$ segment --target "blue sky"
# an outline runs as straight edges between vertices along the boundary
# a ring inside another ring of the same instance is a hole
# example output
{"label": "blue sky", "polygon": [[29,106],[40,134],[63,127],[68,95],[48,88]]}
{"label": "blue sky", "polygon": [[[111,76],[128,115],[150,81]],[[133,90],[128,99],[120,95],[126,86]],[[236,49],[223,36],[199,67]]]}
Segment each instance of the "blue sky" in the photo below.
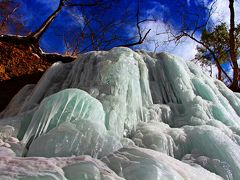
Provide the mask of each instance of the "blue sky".
{"label": "blue sky", "polygon": [[[181,13],[187,13],[191,14],[196,13],[200,15],[200,20],[204,20],[206,17],[206,11],[200,7],[203,5],[207,7],[211,5],[211,0],[140,0],[140,19],[151,18],[156,18],[155,22],[151,21],[141,24],[141,28],[146,31],[151,28],[151,31],[144,44],[133,48],[144,49],[151,51],[167,51],[188,60],[193,58],[196,52],[196,43],[190,39],[186,39],[180,44],[176,46],[175,42],[166,43],[169,37],[165,34],[160,34],[165,31],[166,25],[170,25],[173,31],[177,31],[180,27],[182,19]],[[41,39],[41,46],[44,51],[49,52],[57,52],[62,53],[66,50],[63,39],[63,35],[71,35],[74,39],[82,27],[84,21],[80,10],[76,8],[65,8],[54,21]],[[59,0],[17,0],[22,4],[18,11],[23,14],[22,18],[28,30],[32,31],[39,27],[44,20],[57,8]],[[136,31],[136,19],[134,15],[136,10],[138,0],[113,0],[110,2],[115,2],[117,5],[101,14],[100,20],[107,24],[108,21],[125,18],[124,14],[127,8],[134,16],[126,18],[127,23],[114,31],[125,37],[131,37]],[[214,7],[215,13],[211,16],[211,20],[215,25],[221,21],[229,22],[228,16],[228,0],[218,0]],[[236,4],[236,12],[237,20],[239,23],[239,18],[237,14],[240,14],[239,1]],[[95,13],[94,8],[89,8],[86,10],[88,14]],[[119,45],[117,42],[113,42],[108,48]],[[99,27],[95,24],[92,24],[93,29],[97,31]],[[113,30],[109,33],[106,33],[106,38],[110,37]],[[200,38],[200,32],[197,32],[195,37]],[[90,42],[85,41],[81,44],[87,44]],[[188,16],[188,20],[190,23],[191,16]],[[161,35],[156,36],[157,32]],[[77,2],[80,0],[72,0]],[[92,50],[90,48],[86,50]]]}
{"label": "blue sky", "polygon": [[[81,11],[77,10],[74,8],[65,8],[63,10],[52,24],[41,40],[41,46],[45,51],[50,52],[64,52],[65,48],[63,44],[62,35],[69,31],[73,31],[77,32],[81,26]],[[154,22],[142,24],[143,28],[151,28],[152,30],[149,39],[159,30],[159,32],[163,31],[162,27],[164,23],[170,23],[174,27],[178,27],[180,23],[180,18],[177,12],[181,10],[177,2],[166,0],[151,1],[142,0],[140,3],[140,16],[142,19],[149,18],[153,18],[157,19],[157,22]],[[38,27],[56,8],[58,5],[59,0],[18,0],[21,1],[21,6],[19,10],[23,14],[23,18],[24,22],[28,29],[32,31]],[[111,9],[107,11],[105,16],[101,20],[106,22],[110,19],[121,19],[124,15],[124,10],[128,8],[134,14],[136,10],[137,0],[133,1],[125,0],[120,1],[116,1],[118,6],[115,6]],[[132,34],[136,32],[135,20],[136,22],[135,16],[129,19],[128,24],[124,27],[122,27],[117,31],[122,34],[126,37],[131,37],[131,33]],[[196,7],[200,2],[200,0],[181,0],[180,3],[184,1],[184,8],[189,11]],[[148,50],[152,50],[150,40],[143,45],[137,48],[143,48]],[[204,16],[204,12],[200,12]],[[162,37],[157,38],[160,40]],[[119,44],[113,44],[114,46]],[[171,49],[172,47],[168,48]]]}

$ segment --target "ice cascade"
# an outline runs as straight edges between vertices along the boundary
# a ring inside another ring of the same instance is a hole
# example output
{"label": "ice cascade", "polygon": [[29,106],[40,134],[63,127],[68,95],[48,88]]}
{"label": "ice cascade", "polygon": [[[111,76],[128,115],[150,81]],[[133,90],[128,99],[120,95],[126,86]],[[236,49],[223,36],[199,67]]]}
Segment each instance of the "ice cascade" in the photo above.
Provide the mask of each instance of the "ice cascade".
{"label": "ice cascade", "polygon": [[154,54],[141,51],[135,52],[127,48],[118,47],[108,51],[94,51],[80,55],[76,61],[64,64],[60,62],[54,64],[47,71],[36,85],[27,85],[16,94],[5,110],[0,113],[0,179],[19,178],[25,178],[74,179],[104,180],[115,179],[143,180],[174,179],[217,179],[240,180],[240,95],[231,91],[221,82],[210,77],[195,64],[165,53]]}

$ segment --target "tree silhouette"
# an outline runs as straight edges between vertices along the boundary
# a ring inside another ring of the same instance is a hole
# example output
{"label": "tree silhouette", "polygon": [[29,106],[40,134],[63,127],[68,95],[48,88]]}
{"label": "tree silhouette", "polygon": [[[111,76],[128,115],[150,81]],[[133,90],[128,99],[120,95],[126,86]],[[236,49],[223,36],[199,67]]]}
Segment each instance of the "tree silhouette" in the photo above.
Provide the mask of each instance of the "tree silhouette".
{"label": "tree silhouette", "polygon": [[[103,22],[102,17],[106,11],[112,8],[116,7],[118,2],[113,1],[111,3],[106,0],[96,0],[86,3],[77,3],[70,0],[59,0],[58,7],[53,11],[51,15],[47,17],[45,21],[34,31],[30,33],[26,36],[14,36],[4,35],[0,37],[0,41],[13,42],[17,44],[23,44],[32,48],[34,52],[42,58],[52,62],[59,61],[67,62],[75,59],[77,53],[92,50],[105,50],[110,47],[117,46],[122,46],[129,47],[137,45],[142,44],[147,36],[151,29],[148,29],[146,33],[143,34],[143,32],[141,28],[141,24],[147,21],[154,21],[154,19],[140,19],[140,1],[137,5],[136,12],[131,11],[126,9],[123,17],[118,17],[121,19],[114,19],[108,22]],[[63,9],[64,8],[68,10],[71,8],[77,8],[78,12],[82,16],[83,20],[83,26],[82,26],[79,34],[71,33],[62,35],[66,48],[67,52],[63,55],[52,53],[50,54],[44,53],[43,54],[39,44],[40,40],[46,31],[51,25],[52,23]],[[125,36],[120,33],[119,32],[134,18],[136,22],[136,34],[132,35],[132,37]],[[90,7],[94,10],[89,11]]]}
{"label": "tree silhouette", "polygon": [[[190,13],[182,12],[182,24],[180,30],[174,33],[171,29],[169,30],[173,38],[171,40],[177,41],[177,43],[186,37],[191,39],[199,44],[198,49],[200,53],[195,57],[198,59],[202,59],[202,60],[207,58],[213,60],[216,65],[218,69],[218,78],[221,79],[221,73],[223,73],[230,83],[229,88],[235,91],[240,91],[240,89],[238,85],[239,69],[237,61],[237,51],[239,47],[238,44],[237,36],[239,36],[238,28],[235,27],[235,19],[234,4],[234,0],[229,0],[230,22],[230,26],[229,31],[225,32],[225,36],[227,36],[228,40],[218,39],[213,39],[221,37],[208,37],[206,40],[206,36],[214,36],[218,27],[215,28],[215,32],[211,33],[207,32],[206,30],[209,25],[209,21],[214,11],[213,7],[218,0],[214,0],[211,5],[206,7],[204,3],[200,8],[205,9],[206,12],[208,12],[206,19],[201,18],[201,15],[197,13],[191,12]],[[221,66],[222,60],[228,58],[232,66],[233,72],[233,77],[231,78],[224,70]],[[202,39],[199,40],[196,36],[196,32],[202,32]],[[214,40],[217,44],[213,45]],[[202,57],[199,56],[202,55]]]}

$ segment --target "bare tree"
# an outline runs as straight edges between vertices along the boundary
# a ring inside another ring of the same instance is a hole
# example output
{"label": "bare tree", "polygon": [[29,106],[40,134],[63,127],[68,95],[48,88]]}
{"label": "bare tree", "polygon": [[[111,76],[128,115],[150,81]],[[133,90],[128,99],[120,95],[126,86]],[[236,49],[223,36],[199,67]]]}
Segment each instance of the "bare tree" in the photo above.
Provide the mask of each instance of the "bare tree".
{"label": "bare tree", "polygon": [[[23,37],[13,36],[1,36],[0,40],[5,41],[11,41],[20,44],[24,44],[31,47],[36,54],[43,58],[47,59],[51,61],[61,60],[65,62],[75,59],[75,54],[91,50],[105,50],[110,48],[114,46],[120,46],[131,47],[143,43],[149,33],[151,29],[148,29],[146,33],[141,28],[141,24],[147,21],[152,21],[155,19],[140,19],[140,4],[138,0],[137,6],[136,13],[132,12],[127,8],[121,17],[105,21],[103,21],[103,17],[109,9],[113,8],[112,4],[113,5],[117,6],[117,1],[110,2],[102,0],[95,0],[89,3],[74,3],[70,0],[59,0],[58,6],[52,14],[34,31],[28,35]],[[57,16],[61,12],[63,8],[71,13],[71,9],[73,8],[77,9],[77,13],[81,14],[81,16],[83,23],[78,32],[69,32],[62,34],[58,34],[58,36],[62,36],[62,38],[66,48],[66,52],[65,55],[54,54],[50,54],[42,53],[40,47],[39,42],[41,38]],[[136,34],[130,36],[120,33],[126,26],[130,26],[134,18],[136,22]]]}
{"label": "bare tree", "polygon": [[72,7],[76,6],[83,7],[89,7],[96,6],[100,4],[100,1],[97,1],[97,0],[93,3],[89,3],[85,4],[81,3],[71,3],[71,1],[69,0],[60,0],[57,9],[45,20],[40,27],[28,36],[29,38],[33,38],[37,41],[39,41],[39,40],[43,34],[45,32],[52,22],[57,16],[59,14],[63,7]]}
{"label": "bare tree", "polygon": [[[226,78],[227,78],[231,85],[230,84],[229,88],[235,91],[239,91],[238,82],[239,70],[237,62],[237,56],[236,35],[236,31],[234,19],[235,19],[234,14],[234,0],[229,0],[230,18],[229,42],[231,60],[233,71],[233,78],[230,78],[228,74],[226,72],[222,67],[219,61],[220,61],[219,57],[217,56],[217,52],[216,52],[206,43],[200,39],[196,38],[196,33],[201,32],[205,29],[207,29],[207,26],[211,26],[209,21],[211,17],[214,12],[214,6],[217,0],[214,0],[209,7],[204,5],[200,6],[206,13],[207,11],[207,16],[205,17],[201,17],[201,15],[197,13],[191,12],[184,12],[181,14],[182,20],[181,24],[182,24],[181,28],[176,32],[177,31],[173,31],[170,27],[168,30],[171,34],[172,38],[169,40],[178,43],[183,40],[184,37],[189,38],[194,41],[208,50],[211,54],[216,65],[218,69],[218,76],[220,80],[221,78],[221,72],[223,73]],[[183,4],[180,5],[184,6]]]}
{"label": "bare tree", "polygon": [[12,28],[16,34],[20,33],[21,31],[25,30],[24,27],[23,23],[21,22],[21,18],[17,11],[20,7],[20,5],[18,2],[11,0],[7,0],[3,1],[0,1],[0,34],[2,34],[10,32]]}
{"label": "bare tree", "polygon": [[[91,13],[87,12],[84,8],[80,7],[81,16],[82,24],[78,32],[73,32],[60,35],[65,39],[65,43],[66,49],[70,50],[75,54],[77,50],[81,53],[91,50],[107,50],[115,46],[133,47],[134,46],[143,43],[150,31],[150,29],[148,29],[145,34],[145,29],[142,29],[141,24],[147,21],[155,21],[155,18],[141,18],[140,13],[140,4],[138,1],[135,12],[132,7],[126,7],[122,13],[117,19],[111,18],[107,18],[103,21],[102,19],[105,17],[105,13],[108,14],[106,10],[100,11],[99,10],[91,11]],[[124,33],[124,29],[129,26],[132,26],[134,20],[135,24],[136,31],[133,30],[133,34],[132,32],[131,35]],[[119,2],[116,2],[107,8],[111,9],[117,6]]]}
{"label": "bare tree", "polygon": [[143,36],[142,33],[143,33],[141,29],[140,24],[145,22],[148,21],[155,21],[155,19],[149,19],[139,20],[140,6],[139,8],[140,4],[138,1],[138,5],[136,15],[136,24],[138,35],[138,39],[139,37],[138,41],[130,43],[118,45],[120,46],[129,47],[137,45],[142,44],[151,30],[152,29],[148,29],[146,33]]}
{"label": "bare tree", "polygon": [[[95,0],[94,2],[90,3],[73,3],[72,4],[70,0],[60,0],[57,9],[41,24],[39,28],[38,28],[33,32],[26,36],[14,36],[4,35],[0,36],[0,41],[12,42],[16,44],[22,44],[26,46],[30,46],[32,49],[34,53],[38,54],[41,58],[46,59],[50,61],[61,61],[66,62],[74,60],[77,57],[69,56],[64,56],[59,54],[55,54],[51,53],[52,54],[42,53],[42,51],[39,45],[39,41],[45,32],[49,27],[53,21],[61,11],[64,7],[92,7],[97,6],[101,4],[101,0]],[[6,18],[6,20],[4,22],[8,20]]]}

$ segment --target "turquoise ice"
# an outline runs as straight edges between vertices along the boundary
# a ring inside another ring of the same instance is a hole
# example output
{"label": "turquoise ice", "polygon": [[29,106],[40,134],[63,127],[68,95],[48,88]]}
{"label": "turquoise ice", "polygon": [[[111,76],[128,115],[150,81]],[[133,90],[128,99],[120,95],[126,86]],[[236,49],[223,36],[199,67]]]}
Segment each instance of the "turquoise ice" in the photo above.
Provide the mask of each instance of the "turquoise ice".
{"label": "turquoise ice", "polygon": [[[219,179],[240,180],[240,99],[239,94],[232,92],[221,82],[210,77],[195,64],[165,53],[156,54],[119,47],[108,51],[94,51],[80,55],[76,61],[66,64],[56,63],[47,71],[36,85],[29,85],[25,87],[14,97],[9,105],[0,115],[0,138],[2,143],[8,150],[5,154],[10,154],[14,152],[18,155],[30,156],[51,157],[65,157],[85,155],[89,155],[102,161],[117,174],[118,178],[133,179]],[[73,165],[69,168],[62,168],[68,172],[63,176],[76,177],[85,177],[101,179],[102,175],[98,168],[89,163],[78,165]],[[19,141],[14,144],[9,139],[18,137]],[[83,174],[76,172],[80,168],[85,169]],[[13,129],[10,134],[5,129]]]}

